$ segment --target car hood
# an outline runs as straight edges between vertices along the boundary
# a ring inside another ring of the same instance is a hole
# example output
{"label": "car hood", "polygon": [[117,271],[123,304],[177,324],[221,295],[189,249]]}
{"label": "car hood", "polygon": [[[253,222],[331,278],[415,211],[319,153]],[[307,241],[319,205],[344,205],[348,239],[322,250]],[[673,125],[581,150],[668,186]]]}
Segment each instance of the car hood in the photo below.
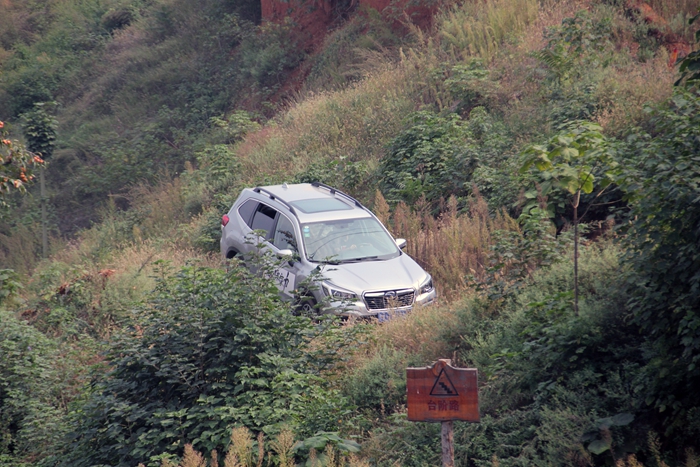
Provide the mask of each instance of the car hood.
{"label": "car hood", "polygon": [[416,288],[427,277],[427,273],[410,257],[404,253],[397,257],[387,260],[368,261],[335,265],[327,265],[322,272],[322,276],[328,281],[340,287],[348,289],[359,294],[363,292],[393,290],[408,288]]}

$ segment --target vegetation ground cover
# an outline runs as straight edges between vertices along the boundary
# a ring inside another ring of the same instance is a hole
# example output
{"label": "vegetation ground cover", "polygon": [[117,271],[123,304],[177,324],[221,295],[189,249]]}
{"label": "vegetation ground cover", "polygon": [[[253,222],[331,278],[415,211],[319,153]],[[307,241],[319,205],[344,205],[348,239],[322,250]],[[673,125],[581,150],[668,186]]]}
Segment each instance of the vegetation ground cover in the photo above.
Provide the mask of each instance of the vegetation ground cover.
{"label": "vegetation ground cover", "polygon": [[[408,423],[405,413],[405,369],[445,357],[480,369],[483,422],[456,426],[457,465],[697,465],[698,309],[698,91],[691,82],[675,92],[677,48],[694,44],[693,2],[537,1],[533,0],[444,3],[428,31],[407,25],[408,36],[389,26],[377,12],[362,11],[338,26],[315,55],[299,49],[293,25],[256,25],[259,14],[255,2],[59,0],[0,4],[0,117],[11,145],[33,141],[22,122],[36,109],[51,109],[58,122],[58,139],[45,150],[50,192],[51,257],[40,259],[39,195],[2,194],[8,205],[0,229],[0,420],[0,465],[214,465],[217,451],[228,465],[251,465],[266,461],[287,465],[437,465],[439,458],[438,425]],[[217,257],[219,219],[243,185],[314,180],[330,183],[363,200],[398,236],[408,238],[408,252],[433,274],[442,302],[381,326],[361,323],[327,327],[291,313],[265,282],[236,268],[226,274]],[[520,170],[527,144],[542,145],[542,158],[565,150],[572,167],[593,177],[577,208],[585,230],[579,258],[578,307],[573,304],[572,198],[566,189],[549,189],[554,171]],[[613,165],[577,167],[567,131],[582,124],[599,124]],[[285,79],[301,68],[310,74],[296,97],[281,105]],[[603,172],[615,182],[603,190]]]}

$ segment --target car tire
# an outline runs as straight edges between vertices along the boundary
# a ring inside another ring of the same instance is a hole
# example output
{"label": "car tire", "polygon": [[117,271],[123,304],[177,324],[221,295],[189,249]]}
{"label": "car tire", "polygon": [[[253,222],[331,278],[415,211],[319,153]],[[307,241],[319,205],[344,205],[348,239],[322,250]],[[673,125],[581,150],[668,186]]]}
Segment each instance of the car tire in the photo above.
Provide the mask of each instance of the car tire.
{"label": "car tire", "polygon": [[295,308],[295,315],[300,316],[314,317],[318,315],[319,311],[317,307],[317,302],[313,296],[307,295],[303,295],[297,302]]}

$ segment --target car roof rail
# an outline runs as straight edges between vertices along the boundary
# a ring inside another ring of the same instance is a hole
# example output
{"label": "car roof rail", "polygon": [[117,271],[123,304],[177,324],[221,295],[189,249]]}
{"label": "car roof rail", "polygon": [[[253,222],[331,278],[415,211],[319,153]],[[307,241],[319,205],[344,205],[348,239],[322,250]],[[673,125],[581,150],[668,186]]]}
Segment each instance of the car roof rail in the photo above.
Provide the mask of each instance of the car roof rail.
{"label": "car roof rail", "polygon": [[365,209],[365,208],[359,201],[347,194],[330,186],[320,182],[316,181],[311,183],[312,186],[319,188],[324,188],[329,190],[331,195],[335,195],[337,194],[341,196],[354,203],[356,207],[360,208]]}
{"label": "car roof rail", "polygon": [[271,200],[280,202],[282,204],[295,216],[297,215],[293,207],[288,203],[274,194],[268,190],[260,187],[257,187],[252,190],[257,193],[263,193],[268,195]]}

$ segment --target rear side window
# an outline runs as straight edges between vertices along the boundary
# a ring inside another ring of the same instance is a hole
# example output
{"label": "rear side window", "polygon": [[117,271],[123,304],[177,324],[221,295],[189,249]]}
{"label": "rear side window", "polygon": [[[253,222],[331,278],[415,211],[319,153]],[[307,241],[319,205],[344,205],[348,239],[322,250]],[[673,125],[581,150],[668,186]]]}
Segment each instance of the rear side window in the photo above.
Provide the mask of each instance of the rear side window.
{"label": "rear side window", "polygon": [[253,216],[251,227],[254,230],[265,230],[265,239],[270,237],[270,232],[274,224],[275,218],[277,214],[276,210],[261,203],[258,207]]}
{"label": "rear side window", "polygon": [[253,215],[259,203],[254,200],[249,200],[244,203],[238,208],[238,212],[241,217],[248,226],[252,228],[252,221]]}

